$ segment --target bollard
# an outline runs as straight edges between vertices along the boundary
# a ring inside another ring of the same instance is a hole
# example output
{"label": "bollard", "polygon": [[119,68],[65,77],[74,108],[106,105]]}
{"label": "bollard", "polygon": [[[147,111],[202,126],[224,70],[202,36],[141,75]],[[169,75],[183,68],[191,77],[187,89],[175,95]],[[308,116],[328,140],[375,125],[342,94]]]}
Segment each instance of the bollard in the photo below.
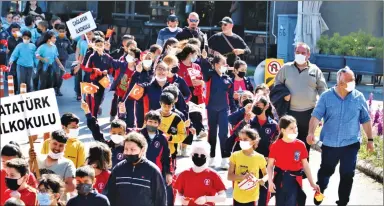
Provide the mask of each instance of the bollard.
{"label": "bollard", "polygon": [[20,94],[28,93],[27,92],[27,85],[25,83],[21,83],[20,86]]}
{"label": "bollard", "polygon": [[2,71],[0,71],[0,98],[3,97],[4,97],[4,72]]}
{"label": "bollard", "polygon": [[13,96],[15,95],[14,86],[14,82],[13,77],[12,75],[8,75],[8,96]]}

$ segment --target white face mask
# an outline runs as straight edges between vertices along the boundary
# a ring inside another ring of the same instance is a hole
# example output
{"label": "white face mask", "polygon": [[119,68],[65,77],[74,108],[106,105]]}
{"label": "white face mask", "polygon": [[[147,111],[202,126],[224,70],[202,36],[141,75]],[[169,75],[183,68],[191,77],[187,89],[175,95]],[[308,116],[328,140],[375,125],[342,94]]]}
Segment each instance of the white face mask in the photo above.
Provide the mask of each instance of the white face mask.
{"label": "white face mask", "polygon": [[171,55],[176,55],[178,48],[170,48],[168,54]]}
{"label": "white face mask", "polygon": [[292,140],[295,140],[297,138],[298,134],[299,133],[296,133],[292,134],[288,134],[287,137]]}
{"label": "white face mask", "polygon": [[43,20],[36,20],[35,23],[35,25],[37,25]]}
{"label": "white face mask", "polygon": [[23,43],[27,44],[30,43],[30,40],[27,40],[23,39]]}
{"label": "white face mask", "polygon": [[227,71],[227,67],[223,66],[221,66],[220,71],[221,73],[225,73]]}
{"label": "white face mask", "polygon": [[149,68],[152,64],[152,60],[143,60],[143,65],[145,68]]}
{"label": "white face mask", "polygon": [[296,63],[301,65],[305,63],[306,63],[306,56],[305,56],[301,54],[295,54],[295,61]]}
{"label": "white face mask", "polygon": [[176,32],[177,31],[177,27],[171,28],[173,27],[169,27],[167,28],[171,31],[169,32]]}
{"label": "white face mask", "polygon": [[111,140],[116,144],[120,144],[124,139],[124,137],[120,135],[118,135],[114,134],[110,136]]}
{"label": "white face mask", "polygon": [[48,154],[49,158],[50,156],[51,158],[56,160],[62,158],[64,156],[64,152],[58,153],[54,153],[51,149]]}
{"label": "white face mask", "polygon": [[56,44],[52,42],[48,43],[52,46],[54,46]]}
{"label": "white face mask", "polygon": [[69,138],[73,138],[78,137],[79,133],[79,129],[69,129],[69,133],[68,134]]}
{"label": "white face mask", "polygon": [[243,150],[247,150],[251,148],[252,146],[249,141],[240,141],[240,148]]}
{"label": "white face mask", "polygon": [[344,89],[348,92],[350,92],[354,90],[356,85],[355,86],[355,81],[351,81],[353,82],[348,82],[347,85],[348,86]]}
{"label": "white face mask", "polygon": [[165,77],[160,77],[156,76],[155,79],[159,82],[164,82],[168,79]]}
{"label": "white face mask", "polygon": [[126,60],[129,64],[130,63],[134,62],[134,57],[130,56],[132,55],[128,55],[126,56]]}

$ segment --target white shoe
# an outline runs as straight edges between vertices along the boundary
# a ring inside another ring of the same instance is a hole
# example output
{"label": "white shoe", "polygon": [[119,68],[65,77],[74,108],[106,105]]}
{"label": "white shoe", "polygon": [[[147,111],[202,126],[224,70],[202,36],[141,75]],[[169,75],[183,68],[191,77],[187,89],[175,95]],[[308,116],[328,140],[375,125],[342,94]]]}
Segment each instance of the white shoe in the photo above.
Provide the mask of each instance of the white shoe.
{"label": "white shoe", "polygon": [[211,157],[209,161],[209,167],[215,167],[215,159]]}
{"label": "white shoe", "polygon": [[221,164],[220,168],[226,170],[230,169],[229,168],[229,158],[223,158]]}

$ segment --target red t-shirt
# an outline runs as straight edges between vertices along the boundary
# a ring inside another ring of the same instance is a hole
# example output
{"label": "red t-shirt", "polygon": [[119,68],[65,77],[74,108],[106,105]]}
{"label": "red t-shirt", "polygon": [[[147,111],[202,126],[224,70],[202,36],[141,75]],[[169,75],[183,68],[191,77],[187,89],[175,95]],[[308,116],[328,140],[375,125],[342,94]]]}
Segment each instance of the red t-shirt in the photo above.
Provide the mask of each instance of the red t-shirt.
{"label": "red t-shirt", "polygon": [[242,91],[246,91],[247,89],[245,83],[246,82],[242,79],[243,80],[235,80],[234,83],[234,92],[236,92],[240,90]]}
{"label": "red t-shirt", "polygon": [[269,158],[274,158],[275,160],[275,166],[278,167],[283,170],[293,171],[297,171],[303,169],[302,160],[308,158],[308,152],[307,152],[305,144],[300,140],[296,140],[290,143],[285,142],[281,139],[278,139],[277,141],[273,143],[270,147]]}
{"label": "red t-shirt", "polygon": [[260,126],[263,126],[267,121],[267,119],[263,120],[262,120],[258,118],[258,122]]}
{"label": "red t-shirt", "polygon": [[94,185],[94,189],[95,189],[100,193],[102,193],[108,181],[109,177],[111,173],[110,171],[106,170],[104,171],[98,175],[96,177],[96,181]]}
{"label": "red t-shirt", "polygon": [[[200,173],[196,173],[191,169],[184,171],[180,173],[176,180],[174,187],[182,195],[187,198],[192,198],[195,200],[202,196],[215,196],[217,193],[226,189],[222,179],[217,172],[209,168]],[[197,205],[191,200],[188,205],[191,206]],[[206,203],[205,205],[215,206],[215,203]]]}
{"label": "red t-shirt", "polygon": [[[6,186],[5,180],[6,174],[5,170],[1,170],[0,175],[0,195],[4,194],[4,193],[8,188]],[[34,173],[29,173],[29,175],[28,179],[27,184],[33,188],[37,188],[38,184],[38,183],[34,175],[32,174]]]}
{"label": "red t-shirt", "polygon": [[128,91],[130,82],[134,72],[127,68],[127,69],[124,75],[121,79],[116,88],[116,93],[119,97],[123,98]]}
{"label": "red t-shirt", "polygon": [[[179,70],[177,74],[184,79],[188,87],[193,87],[192,81],[188,71],[188,68],[192,68],[201,72],[201,69],[199,65],[194,63],[193,62],[191,66],[187,66],[180,62],[179,66]],[[202,77],[202,74],[201,75]]]}
{"label": "red t-shirt", "polygon": [[[24,202],[26,206],[36,206],[37,204],[37,190],[28,185],[27,187],[22,190],[18,190],[19,194],[20,192],[21,197],[20,199]],[[2,195],[1,204],[2,206],[10,197],[11,199],[11,194],[12,190],[8,189],[4,192],[4,195]]]}

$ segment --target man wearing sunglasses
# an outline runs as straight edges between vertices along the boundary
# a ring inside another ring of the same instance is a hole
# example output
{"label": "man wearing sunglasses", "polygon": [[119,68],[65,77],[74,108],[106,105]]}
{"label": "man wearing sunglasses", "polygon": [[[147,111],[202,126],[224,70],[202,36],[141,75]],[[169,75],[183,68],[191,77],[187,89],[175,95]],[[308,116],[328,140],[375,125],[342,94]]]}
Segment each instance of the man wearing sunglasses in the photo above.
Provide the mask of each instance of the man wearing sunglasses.
{"label": "man wearing sunglasses", "polygon": [[182,29],[178,27],[179,21],[178,22],[178,17],[175,15],[169,15],[167,19],[167,27],[160,30],[158,36],[156,43],[157,45],[164,46],[164,44],[169,38],[174,37],[180,32],[182,31]]}
{"label": "man wearing sunglasses", "polygon": [[208,41],[208,45],[210,49],[223,55],[227,57],[227,62],[232,71],[233,67],[235,61],[239,59],[244,59],[244,55],[250,54],[251,52],[249,48],[242,38],[238,35],[233,32],[234,22],[230,17],[224,17],[219,23],[222,29],[222,32],[212,35]]}
{"label": "man wearing sunglasses", "polygon": [[180,32],[176,35],[176,39],[177,39],[180,41],[192,38],[196,38],[200,40],[201,44],[200,49],[203,50],[204,48],[205,43],[204,36],[205,34],[198,28],[199,22],[199,16],[196,12],[192,12],[191,14],[190,12],[188,19],[187,18],[188,23],[188,27],[186,27]]}

